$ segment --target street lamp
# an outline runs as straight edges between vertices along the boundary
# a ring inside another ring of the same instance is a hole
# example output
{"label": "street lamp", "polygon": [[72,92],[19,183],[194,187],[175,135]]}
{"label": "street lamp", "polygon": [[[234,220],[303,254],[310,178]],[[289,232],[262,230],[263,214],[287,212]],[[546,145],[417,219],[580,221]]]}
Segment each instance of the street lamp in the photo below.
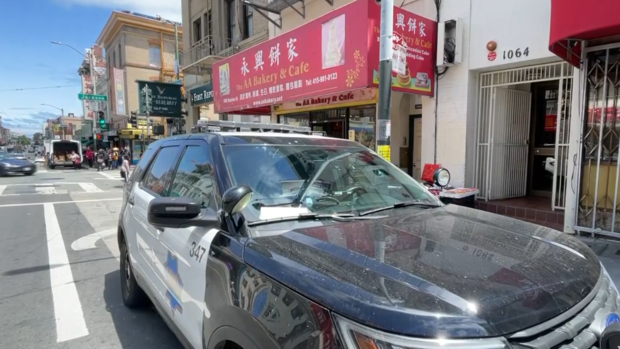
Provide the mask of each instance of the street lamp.
{"label": "street lamp", "polygon": [[53,105],[49,104],[48,104],[43,103],[39,105],[51,107],[61,111],[61,116],[64,117],[64,109],[62,108],[57,107]]}
{"label": "street lamp", "polygon": [[[74,47],[68,44],[57,41],[51,41],[52,44],[61,46],[65,46],[73,50],[83,56],[84,58],[89,60],[89,65],[92,87],[93,85],[93,94],[95,95],[97,94],[96,85],[96,81],[94,67],[94,55],[92,51],[87,55],[78,50]],[[96,124],[93,117],[93,128],[92,132],[93,136],[93,146],[95,152],[97,149],[96,134],[95,136]],[[99,102],[95,102],[97,107]]]}

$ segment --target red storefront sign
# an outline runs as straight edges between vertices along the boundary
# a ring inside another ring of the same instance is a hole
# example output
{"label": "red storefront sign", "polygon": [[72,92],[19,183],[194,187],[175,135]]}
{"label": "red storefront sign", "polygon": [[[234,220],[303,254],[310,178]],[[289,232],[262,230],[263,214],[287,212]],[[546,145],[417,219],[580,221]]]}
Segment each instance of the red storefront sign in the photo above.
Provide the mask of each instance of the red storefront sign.
{"label": "red storefront sign", "polygon": [[[288,102],[375,86],[378,82],[379,50],[379,28],[380,6],[372,0],[357,0],[279,36],[214,64],[213,74],[215,111],[219,113],[261,108]],[[405,46],[407,53],[407,73],[402,76],[393,74],[393,89],[405,92],[432,95],[434,60],[433,52],[436,39],[436,22],[395,7],[394,12],[394,44]]]}

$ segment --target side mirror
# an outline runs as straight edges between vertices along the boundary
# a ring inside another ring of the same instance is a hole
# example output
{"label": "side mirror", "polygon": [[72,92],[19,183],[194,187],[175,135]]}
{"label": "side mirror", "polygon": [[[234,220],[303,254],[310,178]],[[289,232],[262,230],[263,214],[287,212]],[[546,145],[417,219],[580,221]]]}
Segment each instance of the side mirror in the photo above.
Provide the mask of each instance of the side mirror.
{"label": "side mirror", "polygon": [[448,170],[444,168],[439,168],[434,172],[433,179],[434,184],[442,188],[446,187],[450,182],[450,174]]}
{"label": "side mirror", "polygon": [[158,229],[171,228],[204,227],[215,227],[219,226],[219,218],[216,212],[206,209],[202,209],[200,203],[196,202],[193,198],[185,197],[157,197],[150,202],[147,213],[147,218],[149,223]]}
{"label": "side mirror", "polygon": [[253,192],[251,188],[247,186],[236,186],[229,189],[223,194],[222,199],[222,209],[226,214],[231,215],[239,212],[245,208],[250,201],[253,195]]}

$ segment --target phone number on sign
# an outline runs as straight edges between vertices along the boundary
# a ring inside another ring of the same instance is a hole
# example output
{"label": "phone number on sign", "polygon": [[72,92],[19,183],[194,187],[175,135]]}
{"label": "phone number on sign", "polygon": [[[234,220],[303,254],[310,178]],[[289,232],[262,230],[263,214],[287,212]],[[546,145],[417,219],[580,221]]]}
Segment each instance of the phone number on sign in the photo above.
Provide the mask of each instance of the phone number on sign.
{"label": "phone number on sign", "polygon": [[310,86],[315,84],[322,83],[327,81],[336,80],[338,76],[337,72],[333,72],[335,73],[331,73],[323,75],[322,76],[311,79],[307,79],[306,82],[306,86]]}

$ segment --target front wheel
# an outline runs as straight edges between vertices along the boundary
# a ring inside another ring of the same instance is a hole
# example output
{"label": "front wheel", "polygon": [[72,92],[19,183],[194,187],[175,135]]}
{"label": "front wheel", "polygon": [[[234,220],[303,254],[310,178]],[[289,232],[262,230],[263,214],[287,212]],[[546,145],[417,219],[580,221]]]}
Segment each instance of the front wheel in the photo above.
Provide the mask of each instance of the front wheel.
{"label": "front wheel", "polygon": [[147,304],[148,300],[147,296],[137,283],[133,271],[130,261],[129,251],[125,242],[122,242],[120,249],[121,256],[120,263],[120,277],[122,296],[124,304],[129,308],[138,308]]}

